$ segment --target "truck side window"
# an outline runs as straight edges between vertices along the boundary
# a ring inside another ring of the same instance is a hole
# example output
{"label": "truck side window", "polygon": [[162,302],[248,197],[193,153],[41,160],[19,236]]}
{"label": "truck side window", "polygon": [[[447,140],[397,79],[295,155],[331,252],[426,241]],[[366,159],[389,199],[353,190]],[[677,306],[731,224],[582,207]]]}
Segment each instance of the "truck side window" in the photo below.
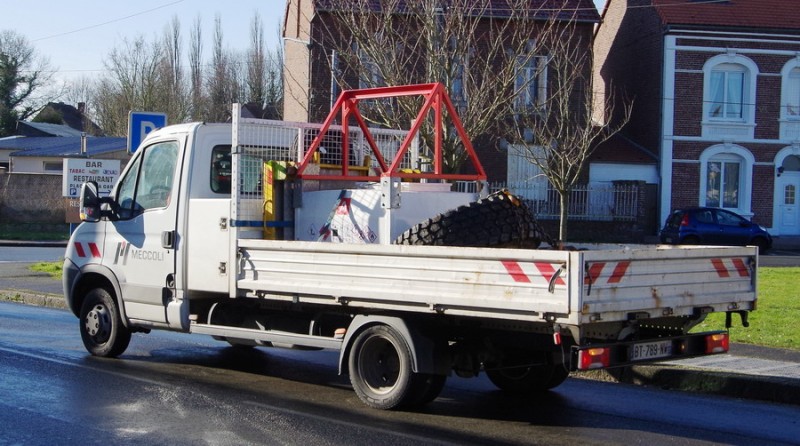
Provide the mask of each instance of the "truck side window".
{"label": "truck side window", "polygon": [[[221,145],[213,147],[211,158],[210,181],[211,189],[214,193],[230,195],[232,188],[232,157],[230,145]],[[239,180],[239,193],[244,194],[249,194],[260,193],[261,189],[263,166],[263,160],[253,156],[245,154],[241,154],[239,160],[240,175]]]}
{"label": "truck side window", "polygon": [[231,194],[231,174],[232,170],[231,145],[223,145],[221,146],[216,146],[212,149],[211,162],[211,188],[214,193],[227,194]]}
{"label": "truck side window", "polygon": [[136,159],[135,164],[121,181],[117,198],[119,205],[119,218],[124,219],[132,218],[149,209],[164,208],[169,205],[172,193],[173,180],[177,163],[178,146],[174,141],[155,144],[144,149],[143,155]]}

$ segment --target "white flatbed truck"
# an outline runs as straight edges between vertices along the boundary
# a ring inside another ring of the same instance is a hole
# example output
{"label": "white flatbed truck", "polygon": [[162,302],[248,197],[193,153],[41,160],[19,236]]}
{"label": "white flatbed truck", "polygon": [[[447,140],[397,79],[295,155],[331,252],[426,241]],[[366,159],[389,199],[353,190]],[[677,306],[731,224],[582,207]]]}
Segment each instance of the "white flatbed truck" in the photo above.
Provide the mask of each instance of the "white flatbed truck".
{"label": "white flatbed truck", "polygon": [[[384,409],[419,406],[435,399],[451,373],[469,377],[483,372],[501,389],[517,392],[543,391],[561,384],[570,372],[727,352],[729,338],[724,330],[692,334],[691,329],[714,311],[740,316],[743,324],[756,305],[757,248],[751,247],[620,247],[571,251],[521,248],[530,228],[496,239],[469,229],[479,214],[498,209],[517,215],[525,207],[510,194],[484,196],[449,191],[446,181],[463,177],[443,174],[436,162],[429,172],[402,168],[419,157],[413,132],[367,129],[360,116],[338,116],[344,125],[332,126],[336,111],[357,109],[358,101],[421,91],[432,107],[443,107],[456,116],[439,84],[344,92],[330,118],[320,126],[240,118],[235,105],[233,124],[179,124],[152,131],[136,151],[110,196],[99,198],[95,184],[84,184],[81,200],[83,223],[74,231],[65,253],[63,285],[69,307],[78,318],[83,343],[92,355],[113,357],[124,353],[133,333],[161,329],[209,335],[235,345],[339,350],[339,372],[348,374],[359,398],[369,406]],[[467,231],[450,244],[467,246],[415,246],[447,244],[429,237],[427,231],[449,234],[451,222]],[[373,151],[363,164],[349,162],[364,154],[365,146]],[[471,179],[485,178],[479,165]],[[484,238],[486,247],[476,247],[472,241]],[[358,128],[346,127],[354,119]]]}

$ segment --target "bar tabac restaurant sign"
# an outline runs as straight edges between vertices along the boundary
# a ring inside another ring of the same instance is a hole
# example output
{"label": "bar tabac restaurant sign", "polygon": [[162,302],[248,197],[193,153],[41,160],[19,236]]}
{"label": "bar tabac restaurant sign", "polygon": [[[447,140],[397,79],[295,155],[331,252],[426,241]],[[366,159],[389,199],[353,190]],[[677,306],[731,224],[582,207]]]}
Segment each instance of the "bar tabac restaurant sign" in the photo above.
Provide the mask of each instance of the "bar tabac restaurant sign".
{"label": "bar tabac restaurant sign", "polygon": [[95,181],[98,185],[98,190],[101,195],[109,195],[120,174],[120,160],[82,159],[67,159],[63,159],[63,173],[62,194],[64,197],[75,198],[79,197],[81,185],[88,181]]}

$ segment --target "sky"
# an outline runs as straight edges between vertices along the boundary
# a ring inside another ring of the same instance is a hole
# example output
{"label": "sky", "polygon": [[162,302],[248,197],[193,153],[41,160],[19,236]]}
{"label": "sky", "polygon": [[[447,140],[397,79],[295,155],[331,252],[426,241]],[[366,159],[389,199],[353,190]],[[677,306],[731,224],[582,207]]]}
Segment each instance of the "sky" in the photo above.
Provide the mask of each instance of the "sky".
{"label": "sky", "polygon": [[[280,44],[279,33],[286,0],[138,0],[134,2],[114,0],[39,0],[23,2],[16,0],[0,0],[0,30],[13,30],[27,38],[39,55],[49,58],[51,67],[56,70],[56,79],[65,80],[100,76],[104,70],[103,61],[113,49],[123,47],[123,39],[132,40],[142,35],[149,43],[161,37],[174,16],[178,16],[181,26],[184,57],[188,54],[188,40],[194,20],[199,14],[203,27],[203,58],[210,58],[215,15],[220,14],[223,32],[223,46],[242,52],[249,47],[249,28],[256,11],[260,14],[264,28],[267,47],[273,47]],[[593,0],[600,9],[606,0]]]}
{"label": "sky", "polygon": [[39,55],[48,57],[58,79],[67,80],[83,76],[96,77],[104,72],[103,60],[115,47],[122,48],[124,39],[132,40],[142,35],[148,43],[160,37],[175,15],[180,20],[184,57],[188,54],[188,41],[191,28],[198,14],[202,20],[203,58],[209,58],[211,54],[215,15],[220,14],[223,33],[223,46],[242,52],[249,47],[250,26],[255,13],[259,13],[263,22],[267,47],[279,45],[279,31],[286,0],[139,0],[135,2],[114,0],[39,0],[23,2],[16,0],[0,0],[0,30],[12,30],[26,37]]}

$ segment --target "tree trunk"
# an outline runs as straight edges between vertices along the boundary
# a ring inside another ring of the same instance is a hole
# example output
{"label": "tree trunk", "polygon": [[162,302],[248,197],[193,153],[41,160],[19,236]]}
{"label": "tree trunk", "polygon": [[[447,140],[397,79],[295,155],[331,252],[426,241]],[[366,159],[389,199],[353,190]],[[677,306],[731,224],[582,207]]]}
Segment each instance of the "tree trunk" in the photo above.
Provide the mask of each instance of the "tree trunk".
{"label": "tree trunk", "polygon": [[570,191],[565,191],[559,190],[560,206],[559,233],[559,243],[561,248],[566,244],[567,238],[567,223],[569,207]]}

